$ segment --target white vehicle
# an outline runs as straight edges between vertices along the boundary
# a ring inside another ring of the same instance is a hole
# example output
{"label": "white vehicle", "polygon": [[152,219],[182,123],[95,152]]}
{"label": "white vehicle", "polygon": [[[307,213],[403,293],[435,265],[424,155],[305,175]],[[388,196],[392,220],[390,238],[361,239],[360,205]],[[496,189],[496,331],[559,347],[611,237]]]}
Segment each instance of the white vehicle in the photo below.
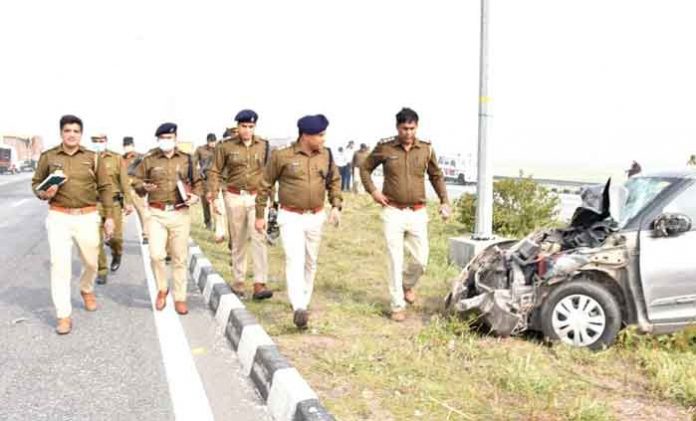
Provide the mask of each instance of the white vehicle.
{"label": "white vehicle", "polygon": [[445,177],[445,181],[457,183],[462,185],[476,182],[476,172],[471,155],[462,156],[461,153],[457,155],[443,155],[438,157],[438,163]]}

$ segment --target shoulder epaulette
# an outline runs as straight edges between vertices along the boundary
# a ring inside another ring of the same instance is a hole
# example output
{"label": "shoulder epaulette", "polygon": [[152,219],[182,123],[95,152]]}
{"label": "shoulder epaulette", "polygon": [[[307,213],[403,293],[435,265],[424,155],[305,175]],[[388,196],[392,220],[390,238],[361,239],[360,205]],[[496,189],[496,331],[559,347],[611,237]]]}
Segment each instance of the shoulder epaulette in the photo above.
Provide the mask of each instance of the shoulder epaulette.
{"label": "shoulder epaulette", "polygon": [[389,137],[380,139],[377,144],[379,145],[381,144],[385,144],[396,140],[396,136],[393,136]]}
{"label": "shoulder epaulette", "polygon": [[432,142],[428,140],[424,140],[418,139],[419,142],[429,145],[431,145]]}

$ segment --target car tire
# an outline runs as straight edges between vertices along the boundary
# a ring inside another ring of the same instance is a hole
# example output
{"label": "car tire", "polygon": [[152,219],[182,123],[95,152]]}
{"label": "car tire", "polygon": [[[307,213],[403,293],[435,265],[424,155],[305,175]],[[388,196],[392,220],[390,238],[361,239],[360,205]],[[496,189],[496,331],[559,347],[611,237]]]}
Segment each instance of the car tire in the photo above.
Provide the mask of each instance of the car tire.
{"label": "car tire", "polygon": [[550,293],[541,307],[540,318],[542,332],[546,340],[559,341],[568,345],[596,350],[602,349],[613,344],[622,325],[621,312],[617,299],[607,288],[596,282],[581,279],[559,285]]}

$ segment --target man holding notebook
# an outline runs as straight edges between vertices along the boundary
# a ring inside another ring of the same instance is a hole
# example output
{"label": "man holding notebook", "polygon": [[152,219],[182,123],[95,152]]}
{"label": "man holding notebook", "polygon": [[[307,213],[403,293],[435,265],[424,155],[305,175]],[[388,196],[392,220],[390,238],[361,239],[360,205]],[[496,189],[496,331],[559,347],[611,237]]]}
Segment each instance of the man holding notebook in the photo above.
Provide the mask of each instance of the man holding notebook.
{"label": "man holding notebook", "polygon": [[70,283],[71,279],[71,252],[73,243],[78,248],[83,267],[80,283],[80,289],[86,311],[93,311],[97,309],[94,292],[94,282],[97,272],[100,238],[101,217],[97,211],[97,200],[99,197],[105,212],[104,232],[108,239],[113,233],[114,225],[112,217],[113,194],[110,180],[103,162],[99,162],[95,153],[80,145],[83,129],[83,122],[77,116],[68,115],[61,117],[60,124],[61,144],[42,153],[32,180],[32,189],[37,197],[50,203],[46,224],[50,252],[51,270],[51,292],[58,320],[56,330],[59,335],[71,332],[72,322],[70,317],[72,312]]}
{"label": "man holding notebook", "polygon": [[134,170],[133,186],[136,193],[142,196],[147,194],[150,213],[148,230],[149,234],[149,248],[151,265],[157,285],[158,293],[155,303],[156,310],[161,311],[165,308],[169,287],[165,262],[168,250],[171,255],[174,307],[177,313],[184,315],[188,313],[187,300],[187,271],[186,267],[191,218],[189,212],[189,207],[197,203],[202,192],[202,180],[190,154],[176,148],[177,136],[177,125],[173,123],[164,123],[158,127],[155,133],[158,147],[148,153]]}

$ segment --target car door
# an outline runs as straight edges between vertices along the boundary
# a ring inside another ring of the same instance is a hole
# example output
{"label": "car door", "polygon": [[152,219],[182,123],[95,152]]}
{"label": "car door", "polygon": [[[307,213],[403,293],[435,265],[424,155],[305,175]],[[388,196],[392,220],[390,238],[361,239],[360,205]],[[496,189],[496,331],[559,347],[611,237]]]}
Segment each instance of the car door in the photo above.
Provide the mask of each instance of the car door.
{"label": "car door", "polygon": [[692,227],[690,231],[670,237],[655,237],[650,226],[651,221],[644,221],[640,235],[640,274],[649,320],[654,323],[665,323],[691,321],[696,321],[696,184],[692,183],[662,208],[662,213],[678,213],[686,215],[692,219]]}

